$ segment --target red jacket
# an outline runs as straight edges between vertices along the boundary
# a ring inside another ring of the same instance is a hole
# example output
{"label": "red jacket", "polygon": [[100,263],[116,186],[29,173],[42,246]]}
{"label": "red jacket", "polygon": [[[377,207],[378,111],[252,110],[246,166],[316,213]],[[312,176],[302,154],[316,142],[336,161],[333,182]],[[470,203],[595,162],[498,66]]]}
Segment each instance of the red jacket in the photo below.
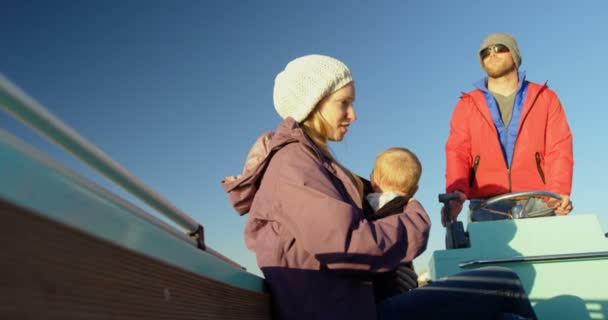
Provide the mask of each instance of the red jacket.
{"label": "red jacket", "polygon": [[570,195],[572,182],[573,166],[572,137],[563,108],[556,94],[547,87],[530,82],[523,107],[513,154],[511,168],[508,168],[502,152],[496,129],[494,124],[483,92],[478,90],[463,94],[452,115],[450,132],[446,145],[447,168],[446,173],[446,192],[463,191],[468,198],[485,198],[511,192],[534,190],[545,190],[561,194]]}

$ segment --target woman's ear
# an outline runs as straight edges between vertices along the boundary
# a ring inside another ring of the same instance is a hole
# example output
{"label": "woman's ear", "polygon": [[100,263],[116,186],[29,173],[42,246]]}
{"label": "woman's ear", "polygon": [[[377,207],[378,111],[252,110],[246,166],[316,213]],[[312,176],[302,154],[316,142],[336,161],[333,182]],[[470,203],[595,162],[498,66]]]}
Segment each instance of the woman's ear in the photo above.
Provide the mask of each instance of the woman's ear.
{"label": "woman's ear", "polygon": [[374,176],[374,172],[372,169],[372,172],[370,174],[370,182],[371,186],[374,191],[374,192],[378,192],[378,187],[375,181]]}

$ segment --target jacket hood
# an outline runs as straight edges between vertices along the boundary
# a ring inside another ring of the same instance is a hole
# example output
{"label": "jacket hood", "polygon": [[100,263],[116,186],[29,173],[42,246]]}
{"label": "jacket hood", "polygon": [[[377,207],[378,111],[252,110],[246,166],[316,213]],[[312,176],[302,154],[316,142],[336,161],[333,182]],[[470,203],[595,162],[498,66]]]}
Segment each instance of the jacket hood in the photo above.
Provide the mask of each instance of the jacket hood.
{"label": "jacket hood", "polygon": [[[241,175],[226,176],[221,183],[223,188],[228,194],[229,200],[239,215],[243,215],[249,212],[250,208],[259,186],[259,182],[264,173],[269,161],[276,152],[289,143],[298,142],[311,146],[313,145],[296,121],[293,118],[289,117],[282,121],[274,132],[270,131],[263,134],[255,141],[246,158],[243,170]],[[313,150],[319,150],[315,147],[312,147]]]}

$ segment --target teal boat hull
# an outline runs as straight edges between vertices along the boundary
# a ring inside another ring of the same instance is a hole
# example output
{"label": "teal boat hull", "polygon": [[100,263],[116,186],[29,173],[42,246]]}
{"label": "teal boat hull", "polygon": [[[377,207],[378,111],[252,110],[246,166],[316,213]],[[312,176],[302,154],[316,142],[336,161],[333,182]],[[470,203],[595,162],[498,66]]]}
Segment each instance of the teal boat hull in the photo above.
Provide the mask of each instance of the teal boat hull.
{"label": "teal boat hull", "polygon": [[0,295],[0,319],[242,319],[265,320],[271,317],[271,303],[263,279],[246,271],[242,267],[197,248],[196,241],[140,209],[54,161],[6,132],[0,130],[0,271],[4,276],[1,282],[5,293]]}

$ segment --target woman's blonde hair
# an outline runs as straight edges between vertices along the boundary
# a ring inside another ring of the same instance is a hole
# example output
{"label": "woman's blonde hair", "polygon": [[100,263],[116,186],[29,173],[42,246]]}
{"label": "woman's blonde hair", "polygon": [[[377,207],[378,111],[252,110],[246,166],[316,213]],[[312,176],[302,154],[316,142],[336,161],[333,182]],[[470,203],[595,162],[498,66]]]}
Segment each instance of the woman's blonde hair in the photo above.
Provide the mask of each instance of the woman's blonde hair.
{"label": "woman's blonde hair", "polygon": [[331,132],[331,129],[322,115],[319,111],[319,103],[301,124],[302,129],[321,150],[327,157],[331,159],[347,173],[359,192],[360,199],[363,199],[364,193],[364,185],[360,177],[341,165],[339,161],[335,158],[328,145],[328,139]]}
{"label": "woman's blonde hair", "polygon": [[385,191],[400,192],[412,196],[416,189],[422,172],[422,167],[420,162],[416,155],[407,148],[390,148],[385,150],[377,156],[371,178],[375,184]]}

